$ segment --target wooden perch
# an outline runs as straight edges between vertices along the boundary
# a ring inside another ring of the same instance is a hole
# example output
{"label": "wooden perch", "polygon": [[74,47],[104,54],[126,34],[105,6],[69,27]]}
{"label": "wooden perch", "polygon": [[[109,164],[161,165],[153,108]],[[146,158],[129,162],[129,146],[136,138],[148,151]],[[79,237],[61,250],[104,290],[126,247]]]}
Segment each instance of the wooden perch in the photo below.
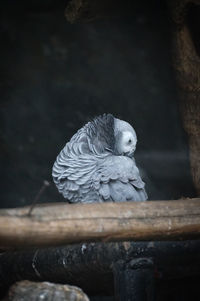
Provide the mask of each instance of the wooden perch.
{"label": "wooden perch", "polygon": [[8,209],[0,210],[0,248],[30,246],[35,246],[60,245],[69,243],[93,241],[146,240],[178,240],[191,238],[200,238],[200,198],[196,199],[188,199],[173,201],[159,201],[120,203],[86,204],[55,204],[39,206],[35,208],[31,216],[27,216],[30,207],[14,209]]}

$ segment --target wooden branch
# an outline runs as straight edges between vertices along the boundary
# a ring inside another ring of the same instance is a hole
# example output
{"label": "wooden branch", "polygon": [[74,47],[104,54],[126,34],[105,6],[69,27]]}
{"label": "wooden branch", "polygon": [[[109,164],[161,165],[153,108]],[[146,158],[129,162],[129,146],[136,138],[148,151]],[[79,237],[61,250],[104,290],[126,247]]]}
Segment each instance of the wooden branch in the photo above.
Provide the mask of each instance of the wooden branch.
{"label": "wooden branch", "polygon": [[55,204],[39,206],[35,208],[31,216],[27,216],[30,207],[14,209],[8,209],[0,210],[0,248],[28,246],[36,246],[59,245],[78,242],[97,241],[142,240],[173,240],[200,238],[200,198],[171,201],[159,201],[119,203],[87,204]]}

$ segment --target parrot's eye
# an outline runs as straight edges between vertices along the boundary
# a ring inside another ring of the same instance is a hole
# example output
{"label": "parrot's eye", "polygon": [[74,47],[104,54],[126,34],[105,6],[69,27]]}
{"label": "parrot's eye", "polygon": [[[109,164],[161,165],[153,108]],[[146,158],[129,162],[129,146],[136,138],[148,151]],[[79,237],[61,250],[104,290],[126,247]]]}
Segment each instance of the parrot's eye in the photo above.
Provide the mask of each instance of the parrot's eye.
{"label": "parrot's eye", "polygon": [[128,144],[131,144],[132,142],[132,140],[130,138],[128,141]]}

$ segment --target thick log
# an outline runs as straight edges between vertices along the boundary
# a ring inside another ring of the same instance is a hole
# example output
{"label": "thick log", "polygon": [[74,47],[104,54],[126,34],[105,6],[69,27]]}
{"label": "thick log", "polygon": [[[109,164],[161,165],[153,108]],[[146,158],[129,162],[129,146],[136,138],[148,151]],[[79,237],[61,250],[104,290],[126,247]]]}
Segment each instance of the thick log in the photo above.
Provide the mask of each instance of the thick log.
{"label": "thick log", "polygon": [[167,201],[160,201],[116,203],[88,204],[53,204],[36,207],[33,211],[31,216],[26,215],[29,211],[29,207],[14,209],[8,209],[0,210],[0,248],[13,247],[60,245],[69,243],[93,241],[97,241],[142,240],[179,240],[196,238],[200,238],[200,199],[183,199],[185,200]]}
{"label": "thick log", "polygon": [[[29,249],[21,251],[11,252],[6,252],[0,256],[0,297],[4,294],[10,285],[20,280],[45,281],[75,285],[82,288],[88,295],[109,294],[113,294],[115,289],[116,295],[120,293],[118,288],[114,285],[113,276],[118,277],[116,273],[120,272],[120,266],[122,265],[121,272],[128,267],[127,264],[133,268],[137,268],[136,264],[139,260],[138,268],[145,269],[144,260],[152,265],[155,278],[159,281],[177,279],[182,279],[186,277],[197,276],[200,274],[200,240],[193,241],[143,242],[130,242],[130,241],[114,243],[88,243],[51,248]],[[127,287],[127,292],[130,292],[133,282],[130,287]],[[151,265],[145,267],[151,270]]]}
{"label": "thick log", "polygon": [[118,262],[114,265],[114,271],[113,269],[114,274],[115,292],[115,300],[118,301],[124,300],[145,301],[154,301],[155,299],[154,287],[155,287],[154,283],[155,281],[154,264],[152,260],[148,258],[141,258],[137,259],[132,259],[131,261],[127,262],[122,261]]}

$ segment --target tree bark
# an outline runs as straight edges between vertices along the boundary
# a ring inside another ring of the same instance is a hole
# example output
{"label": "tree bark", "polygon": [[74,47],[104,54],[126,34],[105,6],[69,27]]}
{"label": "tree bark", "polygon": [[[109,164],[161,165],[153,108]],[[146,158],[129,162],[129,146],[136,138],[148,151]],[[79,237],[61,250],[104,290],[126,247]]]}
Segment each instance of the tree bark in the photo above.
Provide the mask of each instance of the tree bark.
{"label": "tree bark", "polygon": [[200,14],[200,0],[171,0],[171,14],[173,22],[173,28],[172,33],[173,39],[174,65],[176,72],[180,95],[180,107],[183,121],[183,125],[189,137],[191,174],[192,174],[194,184],[198,197],[200,194],[200,63],[199,40]]}
{"label": "tree bark", "polygon": [[155,277],[154,268],[155,266],[153,262],[150,258],[137,258],[132,260],[128,262],[122,261],[117,262],[114,266],[113,273],[114,271],[115,295],[115,300],[118,301],[124,300],[145,301],[154,301],[155,299],[154,287]]}
{"label": "tree bark", "polygon": [[39,206],[34,209],[31,216],[28,216],[29,207],[14,209],[8,209],[0,210],[0,248],[16,247],[61,245],[69,243],[81,242],[96,241],[143,240],[176,240],[200,238],[200,199],[184,199],[186,200],[168,201],[157,201],[121,203],[85,204],[55,204]]}
{"label": "tree bark", "polygon": [[[189,241],[135,242],[131,241],[111,243],[88,243],[51,248],[37,249],[30,248],[22,251],[6,252],[0,256],[0,298],[5,293],[9,286],[16,282],[21,280],[42,281],[48,281],[54,283],[60,283],[74,285],[82,288],[88,295],[97,295],[101,294],[108,295],[113,294],[113,292],[120,293],[115,285],[119,285],[113,283],[113,271],[116,278],[117,277],[118,263],[121,262],[125,263],[124,269],[129,268],[126,264],[130,263],[133,268],[144,269],[144,264],[136,266],[136,261],[143,262],[143,258],[151,263],[155,278],[159,281],[173,279],[181,279],[192,276],[194,277],[199,275],[200,267],[200,240]],[[131,291],[132,285],[128,289],[127,293]],[[133,259],[135,262],[134,266],[132,265]]]}

